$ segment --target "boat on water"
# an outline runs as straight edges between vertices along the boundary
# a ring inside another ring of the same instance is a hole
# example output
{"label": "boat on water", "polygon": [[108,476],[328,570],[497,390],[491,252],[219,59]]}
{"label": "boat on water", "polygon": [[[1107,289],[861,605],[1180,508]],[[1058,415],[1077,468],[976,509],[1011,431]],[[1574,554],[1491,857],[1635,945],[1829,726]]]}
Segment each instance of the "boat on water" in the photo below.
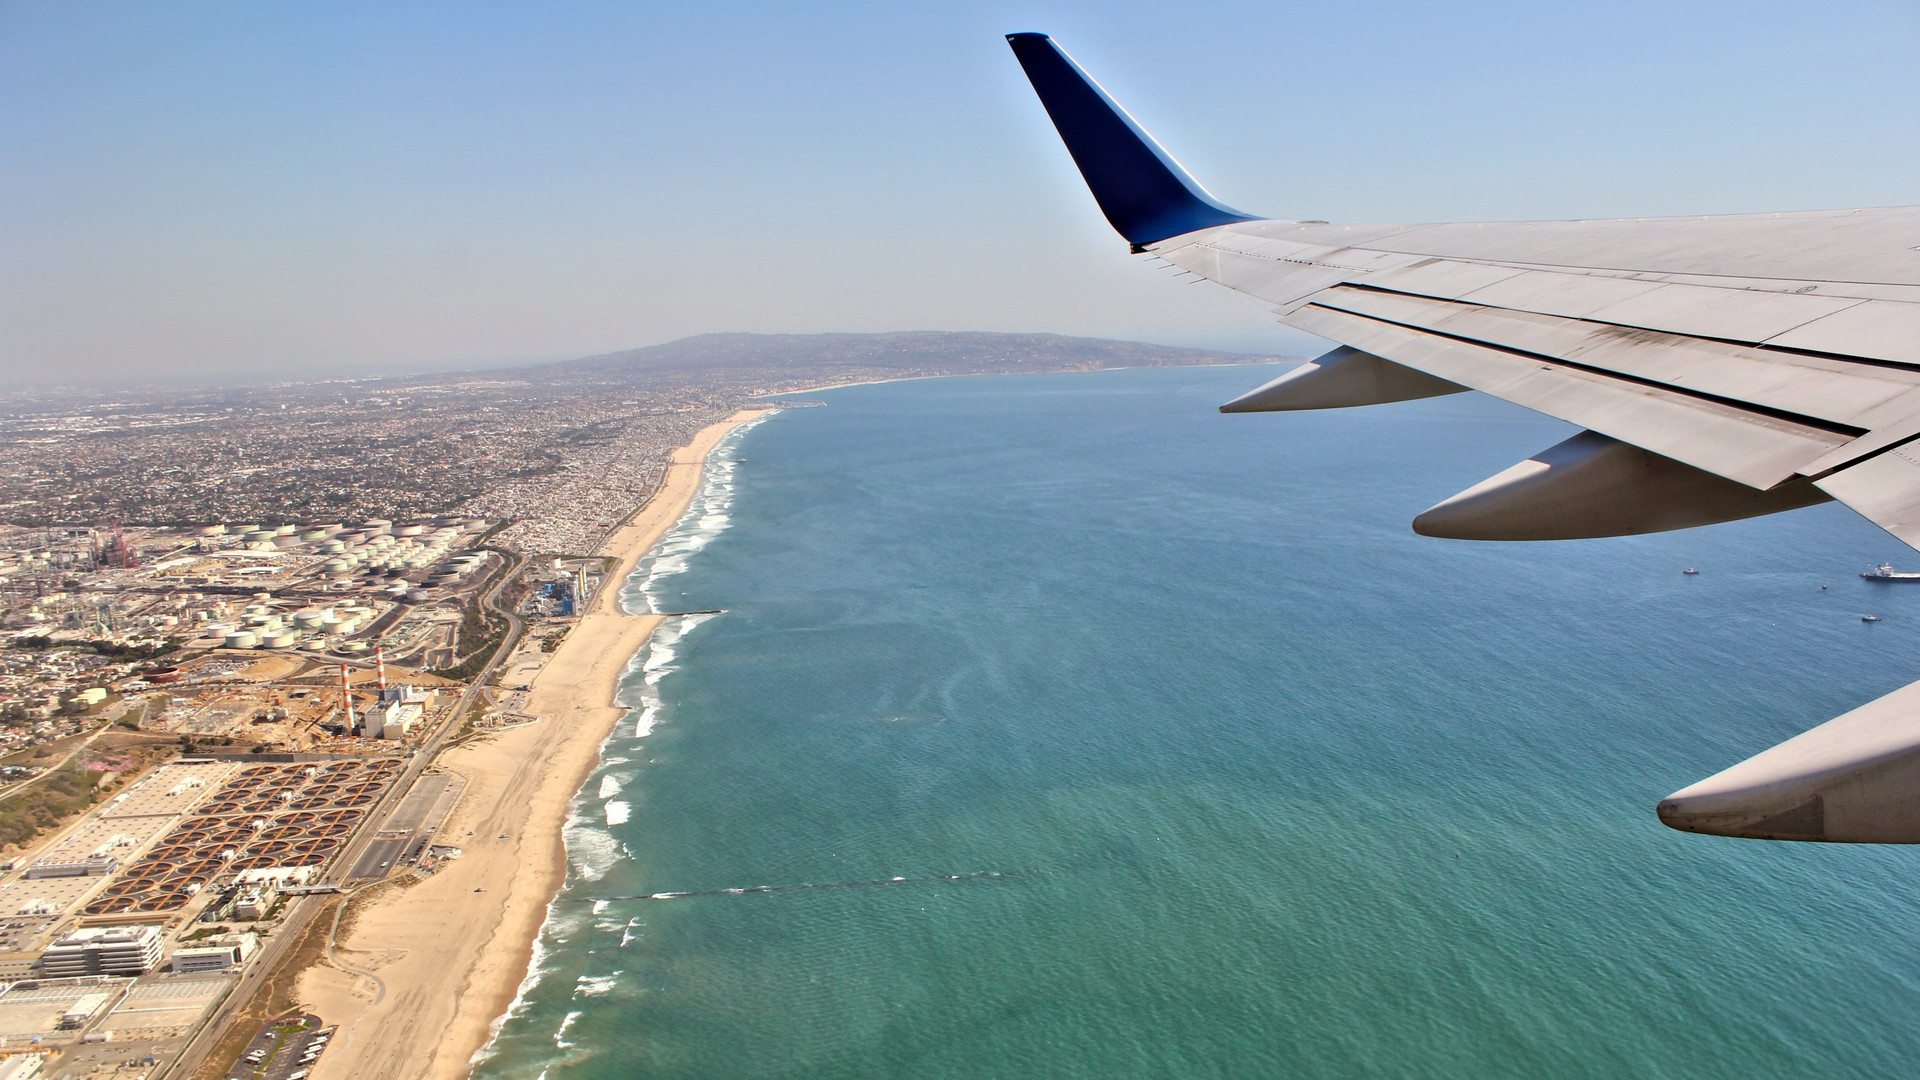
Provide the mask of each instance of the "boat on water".
{"label": "boat on water", "polygon": [[1875,622],[1882,621],[1881,617],[1876,614],[1869,613],[1861,616],[1861,622]]}
{"label": "boat on water", "polygon": [[1701,572],[1697,568],[1691,567],[1687,567],[1681,572],[1685,575],[1697,575]]}
{"label": "boat on water", "polygon": [[1895,572],[1890,563],[1883,563],[1868,571],[1860,573],[1861,578],[1873,581],[1896,582],[1920,582],[1920,573],[1910,572]]}

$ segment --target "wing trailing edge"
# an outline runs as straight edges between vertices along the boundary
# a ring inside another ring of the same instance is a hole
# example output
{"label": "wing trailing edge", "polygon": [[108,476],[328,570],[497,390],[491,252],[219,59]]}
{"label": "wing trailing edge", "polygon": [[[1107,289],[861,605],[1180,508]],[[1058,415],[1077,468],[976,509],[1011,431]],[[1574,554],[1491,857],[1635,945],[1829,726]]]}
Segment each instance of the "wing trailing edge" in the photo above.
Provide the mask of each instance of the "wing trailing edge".
{"label": "wing trailing edge", "polygon": [[[1218,203],[1044,34],[1012,34],[1007,38],[1109,222],[1140,251],[1270,305],[1283,322],[1343,347],[1225,405],[1222,412],[1286,411],[1385,403],[1472,388],[1588,429],[1427,511],[1415,530],[1464,539],[1528,540],[1652,532],[1787,510],[1834,498],[1920,549],[1920,258],[1920,206],[1659,219],[1360,225],[1254,219]],[[1920,843],[1920,682],[1839,717],[1670,796],[1658,805],[1659,818],[1673,829],[1738,837],[1837,842]]]}

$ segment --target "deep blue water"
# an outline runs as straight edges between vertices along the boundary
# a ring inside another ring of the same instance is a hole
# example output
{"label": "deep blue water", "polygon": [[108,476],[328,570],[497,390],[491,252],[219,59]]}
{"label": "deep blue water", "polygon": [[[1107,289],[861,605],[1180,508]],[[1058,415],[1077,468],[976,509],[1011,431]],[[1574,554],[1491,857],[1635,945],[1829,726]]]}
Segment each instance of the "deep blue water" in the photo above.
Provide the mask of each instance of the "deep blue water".
{"label": "deep blue water", "polygon": [[[1837,505],[1673,535],[1554,544],[1476,544],[1416,538],[1406,523],[1424,507],[1567,435],[1571,429],[1476,394],[1335,413],[1221,417],[1213,406],[1273,372],[1230,368],[934,380],[833,390],[828,407],[779,413],[725,447],[701,505],[632,590],[636,602],[727,611],[659,639],[626,691],[643,709],[615,736],[568,833],[575,870],[547,928],[537,973],[481,1077],[1727,1077],[1908,1075],[1920,1047],[1914,850],[1731,841],[1669,832],[1652,813],[1662,795],[1920,676],[1920,589],[1863,583],[1856,572],[1904,549]],[[672,891],[705,895],[590,905],[585,899]],[[866,882],[829,888],[727,893],[730,888]]]}

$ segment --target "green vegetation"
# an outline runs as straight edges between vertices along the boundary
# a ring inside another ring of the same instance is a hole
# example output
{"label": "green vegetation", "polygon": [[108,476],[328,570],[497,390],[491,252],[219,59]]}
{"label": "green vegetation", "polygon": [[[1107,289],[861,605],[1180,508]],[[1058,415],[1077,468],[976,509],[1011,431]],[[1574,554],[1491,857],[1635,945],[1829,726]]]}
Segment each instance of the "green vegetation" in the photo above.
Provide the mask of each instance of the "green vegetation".
{"label": "green vegetation", "polygon": [[92,805],[102,773],[82,767],[77,763],[70,763],[37,780],[17,796],[0,803],[0,845],[19,846],[58,824],[61,820]]}
{"label": "green vegetation", "polygon": [[68,649],[91,652],[112,658],[132,660],[148,660],[179,651],[180,645],[178,640],[170,638],[161,643],[148,646],[139,646],[100,640],[80,642],[56,642],[45,636],[16,638],[12,647],[31,650]]}
{"label": "green vegetation", "polygon": [[467,681],[484,669],[501,643],[505,630],[504,625],[489,633],[479,644],[473,652],[449,668],[435,670],[428,672],[438,677],[458,681]]}

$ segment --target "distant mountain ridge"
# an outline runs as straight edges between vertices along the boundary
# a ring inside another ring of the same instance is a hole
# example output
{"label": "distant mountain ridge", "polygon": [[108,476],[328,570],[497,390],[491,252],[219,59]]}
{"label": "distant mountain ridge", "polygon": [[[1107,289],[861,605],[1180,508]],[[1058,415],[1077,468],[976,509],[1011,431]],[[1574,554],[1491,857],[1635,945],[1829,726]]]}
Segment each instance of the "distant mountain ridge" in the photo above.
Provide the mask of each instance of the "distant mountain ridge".
{"label": "distant mountain ridge", "polygon": [[1282,358],[1045,333],[917,332],[788,334],[708,333],[661,344],[546,365],[550,369],[658,374],[736,369],[767,370],[842,368],[861,371],[894,370],[905,372],[966,369],[986,371],[1065,370],[1130,367],[1204,365],[1270,362]]}

